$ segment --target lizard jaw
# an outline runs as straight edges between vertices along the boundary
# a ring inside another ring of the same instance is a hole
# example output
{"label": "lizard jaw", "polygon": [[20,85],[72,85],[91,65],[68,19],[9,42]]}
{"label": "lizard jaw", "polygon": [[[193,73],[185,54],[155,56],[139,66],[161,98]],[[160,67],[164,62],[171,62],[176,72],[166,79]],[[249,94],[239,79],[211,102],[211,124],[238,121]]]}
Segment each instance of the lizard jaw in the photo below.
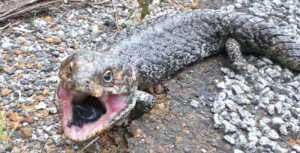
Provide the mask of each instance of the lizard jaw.
{"label": "lizard jaw", "polygon": [[78,96],[79,93],[74,92],[67,89],[62,86],[60,86],[57,93],[58,98],[62,106],[62,119],[64,131],[65,135],[69,138],[75,141],[84,141],[94,136],[98,133],[100,133],[110,128],[116,122],[122,117],[126,116],[131,110],[136,103],[128,103],[128,96],[120,94],[118,95],[110,95],[99,97],[93,97],[85,95],[87,97]]}

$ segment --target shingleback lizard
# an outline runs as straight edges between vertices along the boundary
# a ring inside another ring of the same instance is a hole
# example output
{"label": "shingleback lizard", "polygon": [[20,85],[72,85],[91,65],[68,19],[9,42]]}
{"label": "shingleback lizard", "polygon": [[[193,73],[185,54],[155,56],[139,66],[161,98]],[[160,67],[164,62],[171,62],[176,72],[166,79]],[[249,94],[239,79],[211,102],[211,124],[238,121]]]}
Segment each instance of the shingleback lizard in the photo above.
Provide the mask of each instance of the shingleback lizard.
{"label": "shingleback lizard", "polygon": [[71,55],[62,63],[59,74],[61,81],[57,93],[58,99],[61,105],[62,119],[65,135],[69,138],[76,141],[84,141],[110,128],[118,123],[122,123],[138,110],[144,112],[148,111],[153,105],[155,100],[153,96],[143,90],[152,86],[157,85],[175,74],[182,69],[205,58],[219,53],[226,52],[233,65],[241,68],[247,65],[244,60],[241,53],[252,53],[268,57],[284,66],[296,71],[300,71],[300,44],[296,41],[295,37],[287,35],[279,26],[269,23],[262,18],[243,13],[235,12],[229,12],[218,10],[199,10],[170,16],[160,17],[151,25],[145,28],[139,28],[139,26],[123,39],[114,44],[109,50],[109,52],[81,51]]}

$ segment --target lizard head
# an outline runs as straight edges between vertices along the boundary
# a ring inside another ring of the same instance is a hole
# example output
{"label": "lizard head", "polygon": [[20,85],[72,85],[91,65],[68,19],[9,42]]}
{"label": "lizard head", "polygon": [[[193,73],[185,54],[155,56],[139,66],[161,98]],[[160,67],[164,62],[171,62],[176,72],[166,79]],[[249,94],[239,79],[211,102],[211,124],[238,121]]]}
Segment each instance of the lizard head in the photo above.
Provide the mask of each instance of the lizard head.
{"label": "lizard head", "polygon": [[62,117],[62,121],[65,135],[69,138],[76,141],[84,141],[108,129],[116,123],[128,115],[135,105],[135,101],[132,95],[133,91],[137,88],[137,78],[135,70],[132,66],[123,63],[117,58],[111,55],[94,52],[83,51],[75,53],[64,60],[60,67],[59,76],[61,80],[58,88],[57,95],[61,107]]}

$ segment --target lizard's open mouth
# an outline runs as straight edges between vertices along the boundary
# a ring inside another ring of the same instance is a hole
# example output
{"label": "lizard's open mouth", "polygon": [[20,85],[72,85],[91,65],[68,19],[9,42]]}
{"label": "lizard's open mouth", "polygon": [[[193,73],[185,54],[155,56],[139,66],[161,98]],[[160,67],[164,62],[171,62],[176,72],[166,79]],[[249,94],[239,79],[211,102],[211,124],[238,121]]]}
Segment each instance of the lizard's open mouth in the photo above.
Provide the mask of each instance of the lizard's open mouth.
{"label": "lizard's open mouth", "polygon": [[114,123],[116,119],[116,115],[121,115],[119,114],[125,112],[128,105],[128,100],[126,95],[111,95],[99,97],[94,97],[87,94],[69,90],[65,88],[61,85],[58,90],[57,94],[58,98],[62,105],[62,118],[64,130],[65,135],[71,139],[77,141],[83,141],[93,136],[97,133],[107,129]]}

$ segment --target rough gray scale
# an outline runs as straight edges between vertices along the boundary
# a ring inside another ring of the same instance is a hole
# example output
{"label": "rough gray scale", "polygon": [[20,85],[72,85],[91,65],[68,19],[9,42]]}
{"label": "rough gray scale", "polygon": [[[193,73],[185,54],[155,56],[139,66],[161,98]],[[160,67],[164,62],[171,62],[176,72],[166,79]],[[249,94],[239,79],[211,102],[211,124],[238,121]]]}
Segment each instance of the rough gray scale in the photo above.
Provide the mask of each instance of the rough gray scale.
{"label": "rough gray scale", "polygon": [[267,56],[294,70],[300,70],[299,64],[300,62],[300,46],[293,37],[285,35],[284,31],[275,25],[267,22],[262,18],[243,13],[222,11],[218,10],[202,10],[179,14],[172,16],[162,17],[151,26],[144,29],[138,28],[137,32],[133,29],[127,31],[126,36],[130,36],[129,39],[124,39],[111,48],[112,52],[118,56],[124,61],[133,63],[137,66],[143,85],[147,85],[156,84],[167,78],[186,66],[194,62],[223,51],[224,45],[227,39],[232,38],[238,41],[241,45],[243,52],[250,53],[254,51],[258,54]]}

